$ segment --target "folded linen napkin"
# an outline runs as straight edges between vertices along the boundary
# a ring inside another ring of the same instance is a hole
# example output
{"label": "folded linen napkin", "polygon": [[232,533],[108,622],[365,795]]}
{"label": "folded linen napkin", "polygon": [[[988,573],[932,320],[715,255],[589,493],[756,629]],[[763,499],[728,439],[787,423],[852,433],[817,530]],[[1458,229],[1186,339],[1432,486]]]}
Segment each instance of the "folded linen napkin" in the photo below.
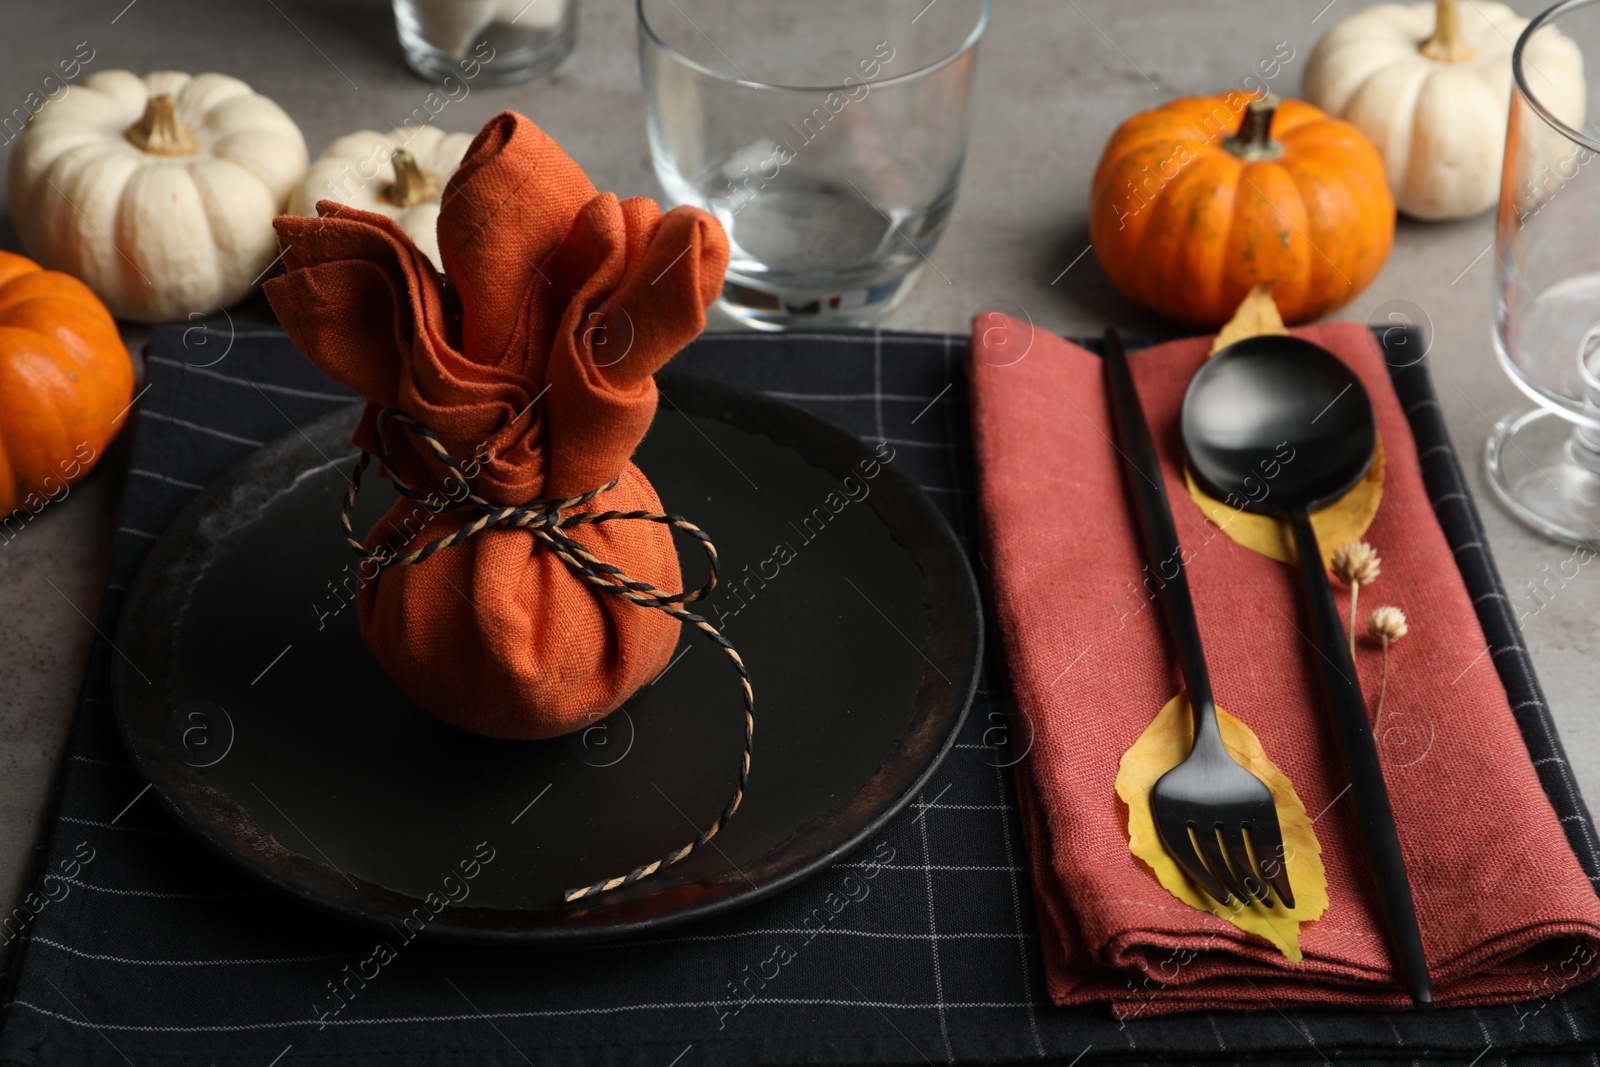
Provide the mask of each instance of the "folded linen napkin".
{"label": "folded linen napkin", "polygon": [[[1060,1004],[1106,1001],[1122,1017],[1200,1009],[1259,1009],[1290,1004],[1398,1008],[1409,1006],[1385,940],[1329,735],[1311,647],[1304,638],[1298,577],[1291,568],[1235,544],[1202,517],[1184,485],[1177,416],[1186,384],[1209,350],[1208,337],[1168,343],[1133,356],[1133,372],[1163,465],[1218,702],[1251,726],[1315,818],[1332,901],[1322,919],[1302,926],[1299,966],[1222,919],[1179,903],[1128,850],[1125,815],[1113,790],[1119,758],[1182,685],[1158,612],[1142,588],[1143,559],[1126,495],[1098,357],[1040,330],[1020,360],[1015,343],[1030,327],[985,324],[974,333],[968,359],[990,578],[1019,704],[1035,739],[1015,776],[1039,907],[1049,993]],[[1468,595],[1426,493],[1412,436],[1370,330],[1335,322],[1294,332],[1335,352],[1358,373],[1372,397],[1388,461],[1382,506],[1366,536],[1383,558],[1383,577],[1362,596],[1361,605],[1398,604],[1411,619],[1411,633],[1393,652],[1384,717],[1405,726],[1400,737],[1380,730],[1380,747],[1438,1005],[1534,1000],[1587,980],[1600,970],[1600,901],[1569,847],[1524,748]],[[1358,669],[1371,696],[1378,686],[1377,653],[1358,651]]]}
{"label": "folded linen napkin", "polygon": [[[575,511],[660,512],[659,498],[629,458],[653,419],[658,397],[652,374],[704,328],[704,312],[720,290],[729,250],[721,225],[703,210],[681,207],[662,215],[654,201],[603,195],[550,137],[523,116],[505,111],[482,128],[444,192],[438,227],[444,279],[392,220],[325,201],[320,218],[281,217],[276,221],[288,273],[266,284],[267,295],[279,319],[307,360],[369,401],[352,441],[368,453],[377,452],[378,412],[394,407],[436,432],[479,494],[497,506],[573,497],[617,483]],[[611,711],[664,667],[679,636],[678,621],[595,589],[523,529],[494,526],[417,564],[361,572],[356,601],[363,638],[387,671],[426,709],[462,727],[497,737],[530,739],[568,733]],[[673,592],[682,581],[669,527],[647,520],[577,527],[570,537],[635,580]],[[369,552],[383,543],[403,554],[458,531],[478,516],[470,510],[439,510],[402,497],[364,539]],[[396,472],[409,486],[440,487],[439,504],[464,494],[416,437],[391,423],[383,441]]]}

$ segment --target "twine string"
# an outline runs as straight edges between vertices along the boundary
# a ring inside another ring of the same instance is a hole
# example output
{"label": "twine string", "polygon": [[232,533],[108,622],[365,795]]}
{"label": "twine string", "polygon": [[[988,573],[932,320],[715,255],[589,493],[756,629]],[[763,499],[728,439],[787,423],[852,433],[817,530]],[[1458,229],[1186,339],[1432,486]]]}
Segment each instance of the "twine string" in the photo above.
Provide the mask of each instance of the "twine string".
{"label": "twine string", "polygon": [[[345,538],[360,558],[381,568],[422,563],[439,551],[458,545],[492,526],[527,530],[539,545],[546,547],[575,575],[600,590],[640,606],[661,611],[701,631],[725,653],[737,677],[744,708],[744,736],[737,783],[723,811],[690,842],[624,874],[563,892],[568,904],[627,886],[691,855],[713,839],[737,811],[746,792],[753,739],[753,692],[745,664],[736,649],[709,620],[683,606],[707,597],[717,585],[719,558],[715,545],[701,528],[678,515],[644,510],[574,513],[615,486],[616,479],[594,490],[564,499],[534,499],[518,505],[498,505],[477,494],[464,471],[430,428],[396,408],[384,408],[377,415],[374,451],[398,491],[408,499],[429,502],[438,496],[407,484],[396,472],[384,442],[389,424],[396,424],[419,438],[460,489],[446,494],[450,502],[428,507],[438,513],[466,508],[478,513],[466,526],[401,555],[384,543],[369,551],[353,530],[351,515],[371,454],[363,451],[352,472],[340,517]],[[692,536],[708,556],[708,580],[698,589],[670,593],[633,579],[618,567],[600,559],[565,531],[582,526],[594,526],[613,521],[645,521],[668,525]]]}

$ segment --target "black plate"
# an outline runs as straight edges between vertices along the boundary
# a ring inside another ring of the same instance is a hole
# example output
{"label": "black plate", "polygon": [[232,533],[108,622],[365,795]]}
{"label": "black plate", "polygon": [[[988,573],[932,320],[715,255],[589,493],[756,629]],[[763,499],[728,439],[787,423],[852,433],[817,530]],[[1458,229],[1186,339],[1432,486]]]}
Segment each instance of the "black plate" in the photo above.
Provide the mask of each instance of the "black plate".
{"label": "black plate", "polygon": [[[116,716],[138,767],[184,824],[218,850],[284,890],[357,918],[399,924],[415,914],[430,933],[481,940],[553,943],[619,936],[674,924],[751,903],[819,871],[868,839],[918,792],[950,748],[975,689],[983,636],[977,591],[964,551],[919,488],[855,437],[791,406],[709,381],[663,374],[661,411],[636,457],[667,507],[705,527],[722,553],[725,581],[706,609],[746,659],[756,694],[755,744],[748,798],[715,844],[635,885],[575,906],[562,903],[562,890],[623,873],[688,841],[721,810],[734,783],[741,746],[741,704],[728,662],[698,631],[684,630],[672,665],[617,713],[579,733],[544,742],[506,742],[465,733],[420,710],[384,673],[362,643],[352,602],[356,561],[337,531],[337,511],[354,453],[348,441],[359,407],[334,413],[261,449],[192,501],[153,548],[131,590],[117,631]],[[395,497],[388,481],[368,476],[358,507],[356,529],[365,529]],[[704,578],[699,549],[678,541],[689,584]]]}

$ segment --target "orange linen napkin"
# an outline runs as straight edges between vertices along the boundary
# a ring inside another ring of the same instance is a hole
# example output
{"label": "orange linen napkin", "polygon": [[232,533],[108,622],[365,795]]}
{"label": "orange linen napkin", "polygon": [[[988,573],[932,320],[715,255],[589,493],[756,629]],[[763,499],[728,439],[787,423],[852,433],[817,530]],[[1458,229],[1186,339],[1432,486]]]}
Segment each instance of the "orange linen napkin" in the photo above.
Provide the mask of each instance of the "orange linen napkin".
{"label": "orange linen napkin", "polygon": [[[1392,1009],[1409,1007],[1382,931],[1321,700],[1313,649],[1302,636],[1302,595],[1294,569],[1238,546],[1203,518],[1184,485],[1177,417],[1186,384],[1209,350],[1209,338],[1172,342],[1132,356],[1133,372],[1161,459],[1218,702],[1252,727],[1316,820],[1331,903],[1322,919],[1302,926],[1300,965],[1221,919],[1179,903],[1129,851],[1126,814],[1113,790],[1119,759],[1181,685],[1157,604],[1146,599],[1141,556],[1098,358],[1042,330],[1019,361],[1014,340],[1030,328],[1014,322],[1011,330],[975,329],[969,359],[990,577],[1019,703],[1036,738],[1016,777],[1036,889],[1049,992],[1059,1004],[1108,1001],[1121,1017],[1199,1009],[1337,1005]],[[1530,763],[1460,573],[1426,494],[1416,447],[1371,331],[1353,323],[1333,323],[1293,331],[1334,351],[1357,372],[1371,395],[1388,458],[1384,499],[1366,538],[1383,558],[1382,577],[1359,598],[1363,607],[1398,604],[1411,619],[1411,632],[1393,651],[1383,720],[1405,731],[1380,730],[1380,749],[1438,1004],[1455,1005],[1542,998],[1596,974],[1600,900],[1576,860]],[[1377,652],[1360,650],[1357,663],[1370,699],[1379,685]]]}
{"label": "orange linen napkin", "polygon": [[[266,284],[267,295],[281,322],[307,359],[369,401],[352,442],[373,453],[378,411],[395,407],[433,430],[483,497],[499,505],[570,497],[619,481],[579,511],[661,510],[651,483],[629,460],[658,406],[652,374],[703,329],[705,310],[719,292],[729,253],[725,233],[712,216],[688,207],[661,214],[654,201],[601,194],[553,140],[526,118],[506,111],[483,127],[444,193],[438,228],[445,278],[390,219],[324,201],[318,218],[279,217],[277,225],[288,274]],[[381,664],[424,708],[466,729],[497,737],[527,739],[561,735],[613,710],[664,666],[678,638],[679,622],[591,587],[523,530],[494,526],[422,563],[363,572],[357,599],[362,635]],[[682,580],[668,527],[643,521],[577,527],[569,536],[635,580],[674,591]],[[364,544],[407,553],[459,529],[476,516],[401,498],[369,532]],[[415,438],[391,423],[383,442],[399,477],[411,486],[442,486],[438,501],[459,490]]]}

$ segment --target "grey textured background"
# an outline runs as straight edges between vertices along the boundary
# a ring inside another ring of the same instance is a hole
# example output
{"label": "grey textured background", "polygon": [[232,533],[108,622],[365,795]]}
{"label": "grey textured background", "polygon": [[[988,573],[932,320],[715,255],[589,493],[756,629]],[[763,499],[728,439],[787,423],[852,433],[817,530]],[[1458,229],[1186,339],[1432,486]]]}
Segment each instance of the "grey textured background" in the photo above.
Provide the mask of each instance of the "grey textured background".
{"label": "grey textured background", "polygon": [[[1316,36],[1360,5],[1345,0],[1270,0],[1124,4],[1111,0],[998,0],[987,41],[970,160],[953,220],[916,289],[885,326],[963,332],[972,314],[988,308],[1025,313],[1038,325],[1065,334],[1099,333],[1107,324],[1158,337],[1177,331],[1118,297],[1089,253],[1085,213],[1088,182],[1104,141],[1123,117],[1174,96],[1235,88],[1256,63],[1286,40],[1296,53],[1273,87],[1293,94]],[[57,0],[50,4],[11,5],[0,41],[0,113],[9,112],[85,40],[96,52],[89,69],[221,71],[244,79],[279,102],[300,124],[314,157],[332,138],[356,129],[392,127],[421,102],[429,87],[403,68],[388,6],[381,0],[133,0]],[[95,474],[0,547],[0,897],[14,899],[69,722],[99,603],[125,458],[115,451]],[[1449,426],[1469,471],[1511,597],[1571,553],[1515,525],[1491,500],[1481,474],[1481,451],[1492,421],[1521,403],[1495,363],[1489,340],[1492,216],[1455,223],[1400,223],[1393,255],[1375,283],[1336,316],[1365,322],[1403,300],[1434,327],[1433,372]],[[583,0],[578,49],[553,78],[506,89],[476,88],[435,120],[446,129],[471,131],[502,108],[519,109],[551,132],[602,187],[626,195],[660,195],[649,163],[639,85],[632,3],[627,0]],[[1600,796],[1600,729],[1589,709],[1596,651],[1600,651],[1600,582],[1586,570],[1526,625],[1526,636],[1587,795]],[[128,327],[124,337],[137,353],[146,331]],[[0,245],[17,248],[7,220]],[[1512,3],[1530,16],[1539,4]]]}

